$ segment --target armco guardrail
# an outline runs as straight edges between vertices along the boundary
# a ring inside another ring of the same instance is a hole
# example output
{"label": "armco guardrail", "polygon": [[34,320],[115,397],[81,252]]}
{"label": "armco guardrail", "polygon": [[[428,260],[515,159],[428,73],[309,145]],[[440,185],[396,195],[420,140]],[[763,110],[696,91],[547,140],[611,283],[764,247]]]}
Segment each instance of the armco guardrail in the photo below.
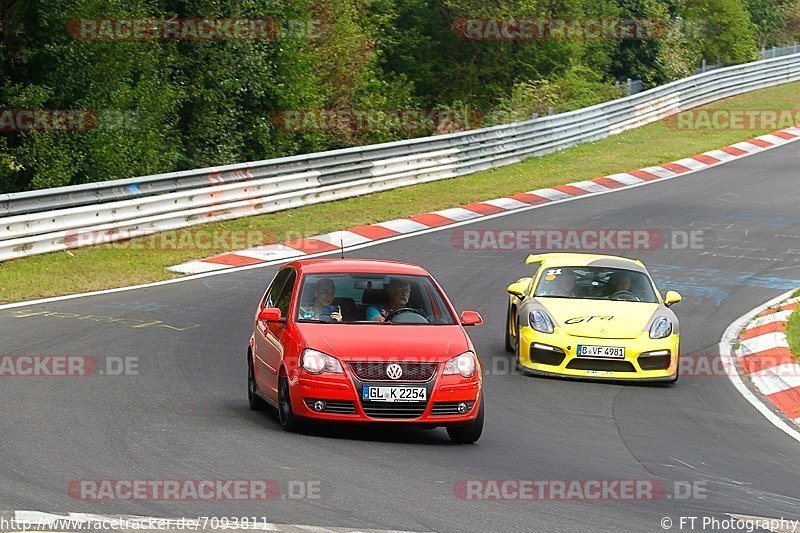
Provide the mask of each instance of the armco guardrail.
{"label": "armco guardrail", "polygon": [[206,222],[242,217],[458,176],[519,162],[527,157],[551,153],[579,143],[596,140],[655,121],[675,113],[722,98],[800,79],[800,53],[706,72],[624,98],[567,113],[540,117],[529,121],[452,134],[242,164],[30,192],[0,195],[0,260],[10,259],[185,227]]}

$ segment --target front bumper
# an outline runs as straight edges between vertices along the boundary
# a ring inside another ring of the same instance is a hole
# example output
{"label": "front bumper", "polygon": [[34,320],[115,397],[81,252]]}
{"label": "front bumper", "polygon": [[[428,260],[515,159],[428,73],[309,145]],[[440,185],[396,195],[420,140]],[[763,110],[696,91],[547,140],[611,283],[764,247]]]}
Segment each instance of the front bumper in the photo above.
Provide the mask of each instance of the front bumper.
{"label": "front bumper", "polygon": [[[459,375],[441,375],[443,364],[439,364],[435,375],[427,382],[391,381],[363,381],[353,374],[348,365],[343,365],[345,374],[333,374],[311,375],[301,369],[297,370],[290,380],[290,391],[293,410],[296,416],[313,420],[365,423],[393,423],[417,425],[430,427],[453,426],[470,422],[477,417],[482,384],[479,367],[472,378],[464,378]],[[361,399],[364,383],[373,386],[405,386],[426,387],[426,402],[369,402]],[[468,405],[465,413],[457,413],[457,407],[461,402]],[[317,402],[324,402],[324,409],[320,411],[314,408]]]}
{"label": "front bumper", "polygon": [[[572,377],[573,378],[637,381],[673,381],[677,375],[679,354],[679,335],[673,334],[663,339],[651,339],[646,332],[634,339],[606,339],[572,336],[557,330],[554,334],[546,334],[535,331],[529,326],[525,326],[520,329],[520,366],[523,370],[535,374]],[[625,357],[620,359],[577,357],[577,348],[578,344],[589,345],[620,346],[625,348]]]}

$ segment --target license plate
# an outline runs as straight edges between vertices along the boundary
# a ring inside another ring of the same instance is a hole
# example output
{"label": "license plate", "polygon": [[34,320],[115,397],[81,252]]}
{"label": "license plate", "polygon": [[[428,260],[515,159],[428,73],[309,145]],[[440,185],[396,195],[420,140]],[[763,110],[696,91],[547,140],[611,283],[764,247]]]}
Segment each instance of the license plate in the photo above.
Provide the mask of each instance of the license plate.
{"label": "license plate", "polygon": [[426,401],[427,388],[421,387],[391,386],[387,387],[371,386],[363,386],[362,399],[364,400],[386,402],[422,402]]}
{"label": "license plate", "polygon": [[582,345],[577,345],[577,353],[578,357],[595,357],[608,358],[625,359],[625,348],[623,347],[602,346]]}

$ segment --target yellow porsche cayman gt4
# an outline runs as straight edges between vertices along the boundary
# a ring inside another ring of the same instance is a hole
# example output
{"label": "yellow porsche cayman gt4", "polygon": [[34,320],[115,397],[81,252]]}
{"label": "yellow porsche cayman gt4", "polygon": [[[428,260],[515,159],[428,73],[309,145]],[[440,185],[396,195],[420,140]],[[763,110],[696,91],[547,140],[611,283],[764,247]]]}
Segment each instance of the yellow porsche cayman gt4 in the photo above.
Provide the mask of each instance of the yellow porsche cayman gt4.
{"label": "yellow porsche cayman gt4", "polygon": [[509,294],[505,344],[508,351],[516,353],[518,368],[529,373],[596,379],[658,381],[677,381],[680,339],[678,319],[669,307],[682,299],[677,292],[669,291],[662,297],[642,262],[616,256],[567,253],[548,253],[528,256],[526,263],[531,269],[530,277],[521,278],[507,288]]}

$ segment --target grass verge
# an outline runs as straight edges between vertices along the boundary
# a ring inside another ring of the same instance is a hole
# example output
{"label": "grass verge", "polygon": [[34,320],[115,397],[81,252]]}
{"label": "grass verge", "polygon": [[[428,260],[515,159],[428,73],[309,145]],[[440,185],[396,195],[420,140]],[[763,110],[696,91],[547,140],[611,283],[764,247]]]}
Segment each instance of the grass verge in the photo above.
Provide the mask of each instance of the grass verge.
{"label": "grass verge", "polygon": [[[795,357],[800,363],[800,308],[797,308],[790,316],[787,326],[786,333],[790,350]],[[800,297],[800,289],[799,289],[793,293],[792,297]]]}
{"label": "grass verge", "polygon": [[790,349],[795,358],[800,362],[800,307],[790,315],[787,325],[786,333]]}
{"label": "grass verge", "polygon": [[[424,184],[328,203],[303,207],[266,215],[204,225],[203,230],[217,234],[248,235],[259,232],[273,237],[259,243],[246,243],[251,246],[318,234],[363,224],[368,224],[567,183],[664,163],[768,133],[775,129],[711,129],[677,130],[663,121],[655,123],[592,143],[583,144],[555,154],[527,160],[515,165],[463,177]],[[0,303],[118,287],[173,278],[179,276],[166,268],[179,263],[241,248],[226,242],[213,243],[201,251],[194,249],[171,249],[167,246],[147,243],[180,242],[180,231],[163,233],[159,238],[134,240],[127,244],[91,247],[24,258],[0,263]],[[698,109],[713,110],[790,110],[800,108],[800,83],[790,83],[718,101]]]}

